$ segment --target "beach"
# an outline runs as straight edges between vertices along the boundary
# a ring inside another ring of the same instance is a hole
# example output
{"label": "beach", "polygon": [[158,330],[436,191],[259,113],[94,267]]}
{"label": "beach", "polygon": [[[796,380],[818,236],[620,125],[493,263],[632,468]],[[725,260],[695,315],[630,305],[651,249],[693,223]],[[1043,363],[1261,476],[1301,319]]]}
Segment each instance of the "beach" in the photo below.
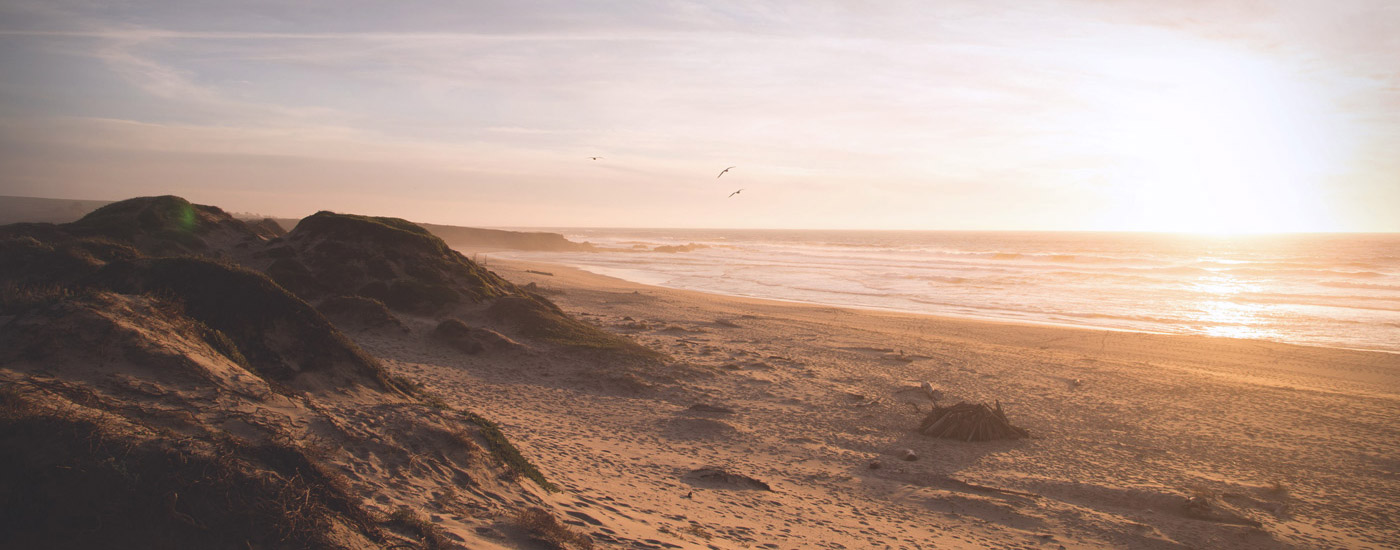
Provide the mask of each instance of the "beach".
{"label": "beach", "polygon": [[[618,549],[712,548],[1383,549],[1400,544],[1393,518],[1400,509],[1400,354],[1249,339],[994,320],[751,297],[647,285],[556,263],[502,260],[502,251],[455,246],[406,219],[318,212],[284,233],[274,220],[240,221],[218,208],[163,195],[111,203],[69,223],[0,226],[0,470],[5,474],[0,544],[19,547],[229,548]],[[561,236],[517,234],[512,241],[568,244]]]}
{"label": "beach", "polygon": [[[492,261],[489,268],[518,285],[532,284],[571,315],[667,354],[669,359],[649,377],[604,380],[559,354],[461,355],[419,341],[432,320],[405,318],[414,334],[354,333],[351,337],[393,371],[420,381],[452,404],[486,411],[562,491],[549,496],[564,518],[604,547],[773,548],[1385,548],[1400,544],[1393,518],[1400,512],[1400,428],[1400,355],[1204,336],[1151,334],[983,321],[751,299],[646,286],[554,264]],[[1030,439],[966,443],[933,438],[915,431],[934,403],[919,387],[926,381],[944,407],[961,401],[999,403],[1012,423],[1030,431]],[[730,476],[704,476],[705,468],[717,468]],[[451,530],[451,515],[434,519]]]}
{"label": "beach", "polygon": [[1024,2],[355,2],[205,2],[0,2],[0,365],[0,550],[868,550],[1400,550],[1400,154],[1400,2],[1114,2],[1071,0]]}

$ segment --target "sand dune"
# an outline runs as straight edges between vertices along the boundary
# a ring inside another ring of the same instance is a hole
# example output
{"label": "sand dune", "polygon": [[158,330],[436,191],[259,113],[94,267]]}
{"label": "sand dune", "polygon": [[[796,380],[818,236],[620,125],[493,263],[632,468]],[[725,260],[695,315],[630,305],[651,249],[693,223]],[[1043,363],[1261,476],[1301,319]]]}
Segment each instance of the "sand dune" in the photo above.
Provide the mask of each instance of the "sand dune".
{"label": "sand dune", "polygon": [[[118,547],[180,547],[200,536],[230,547],[421,548],[1391,548],[1400,543],[1393,517],[1400,512],[1400,356],[1249,341],[992,323],[716,296],[643,286],[555,265],[495,261],[493,274],[403,220],[327,214],[284,237],[252,231],[219,210],[166,197],[113,204],[103,216],[74,224],[0,228],[0,440],[7,483],[28,492],[0,494],[7,508],[5,544],[90,547],[101,534]],[[968,442],[921,436],[917,428],[933,406],[998,402],[1010,422],[1031,434],[1023,439]],[[164,528],[116,532],[91,520],[116,513]]]}

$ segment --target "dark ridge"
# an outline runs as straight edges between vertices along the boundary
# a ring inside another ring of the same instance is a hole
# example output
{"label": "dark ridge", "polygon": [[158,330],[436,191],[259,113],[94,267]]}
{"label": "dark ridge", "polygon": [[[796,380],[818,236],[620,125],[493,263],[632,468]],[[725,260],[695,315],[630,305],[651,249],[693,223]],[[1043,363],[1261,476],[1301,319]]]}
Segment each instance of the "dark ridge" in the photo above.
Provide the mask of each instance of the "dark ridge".
{"label": "dark ridge", "polygon": [[188,315],[231,338],[260,375],[279,382],[294,382],[301,373],[324,372],[344,378],[349,382],[367,382],[387,391],[397,390],[379,363],[347,339],[313,308],[260,273],[232,265],[191,257],[179,257],[116,262],[106,265],[94,275],[94,284],[126,294],[148,293],[171,298],[183,304]]}
{"label": "dark ridge", "polygon": [[283,236],[288,232],[274,218],[263,218],[259,220],[244,221],[245,223],[255,234],[266,239],[271,239]]}
{"label": "dark ridge", "polygon": [[212,215],[216,214],[228,215],[215,207],[197,207],[181,197],[166,195],[162,196],[132,198],[101,207],[68,225],[77,228],[99,231],[109,235],[133,238],[139,233],[145,232],[168,231],[183,233],[204,233],[209,229],[206,219],[201,219],[200,214]]}
{"label": "dark ridge", "polygon": [[219,257],[228,255],[229,249],[249,246],[264,239],[242,222],[234,218],[217,207],[192,204],[183,198],[168,195],[164,196],[134,198],[106,205],[71,223],[62,225],[64,230],[77,237],[100,237],[131,245],[151,256],[196,255]]}
{"label": "dark ridge", "polygon": [[379,300],[393,310],[424,314],[437,312],[462,304],[479,303],[496,297],[521,294],[515,286],[466,258],[425,229],[402,219],[340,214],[323,211],[304,219],[284,238],[274,243],[260,255],[268,262],[267,273],[277,282],[305,299],[314,300],[329,296],[361,296]]}
{"label": "dark ridge", "polygon": [[418,251],[428,251],[441,253],[448,248],[440,239],[433,239],[431,232],[411,222],[398,218],[335,213],[328,211],[321,211],[302,220],[293,231],[314,232],[349,232],[366,237],[385,245],[403,245],[413,247]]}
{"label": "dark ridge", "polygon": [[15,285],[65,285],[90,275],[108,262],[137,259],[143,256],[140,252],[129,246],[102,239],[76,239],[65,236],[52,225],[31,226],[25,224],[0,227],[0,281]]}
{"label": "dark ridge", "polygon": [[325,300],[315,308],[337,326],[355,329],[371,329],[391,327],[407,332],[408,328],[380,301],[360,296],[340,296]]}

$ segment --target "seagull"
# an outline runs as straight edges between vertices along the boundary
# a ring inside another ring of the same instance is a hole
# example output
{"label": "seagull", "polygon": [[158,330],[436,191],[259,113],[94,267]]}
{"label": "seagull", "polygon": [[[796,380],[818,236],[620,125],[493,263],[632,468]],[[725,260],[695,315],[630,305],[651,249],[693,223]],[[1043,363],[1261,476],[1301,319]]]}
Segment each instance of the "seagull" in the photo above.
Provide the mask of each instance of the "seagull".
{"label": "seagull", "polygon": [[734,192],[729,195],[729,197],[731,197],[740,193],[745,189],[741,189]]}
{"label": "seagull", "polygon": [[719,173],[720,174],[716,176],[718,180],[718,178],[723,175],[731,169],[735,167],[736,166],[730,166],[725,169]]}
{"label": "seagull", "polygon": [[603,158],[604,157],[597,156],[588,157],[588,158],[595,161]]}

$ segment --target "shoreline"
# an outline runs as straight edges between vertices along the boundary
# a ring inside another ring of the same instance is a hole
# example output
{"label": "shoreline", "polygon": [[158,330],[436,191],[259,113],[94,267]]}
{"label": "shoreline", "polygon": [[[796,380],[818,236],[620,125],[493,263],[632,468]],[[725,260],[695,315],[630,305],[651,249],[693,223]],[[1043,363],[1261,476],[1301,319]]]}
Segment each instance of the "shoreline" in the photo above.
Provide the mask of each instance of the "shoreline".
{"label": "shoreline", "polygon": [[[1261,338],[1246,338],[1205,334],[1197,332],[1176,332],[1053,321],[1049,320],[1017,319],[970,314],[960,315],[955,313],[933,312],[887,307],[846,304],[764,296],[756,296],[711,290],[668,286],[658,283],[631,279],[614,274],[626,270],[539,260],[497,257],[496,262],[512,262],[542,266],[559,266],[586,272],[597,276],[613,278],[633,284],[672,291],[691,292],[707,295],[826,307],[842,308],[860,311],[883,312],[923,316],[951,320],[960,320],[1001,324],[1047,327],[1102,332],[1125,333],[1191,337],[1233,340],[1346,351],[1369,352],[1400,356],[1400,350],[1375,349]],[[484,250],[468,249],[477,253],[508,252],[502,249]],[[466,250],[461,250],[465,254],[471,254]]]}
{"label": "shoreline", "polygon": [[[686,548],[814,547],[813,540],[834,543],[822,547],[1059,548],[1065,549],[1223,547],[1250,549],[1388,548],[1400,541],[1400,530],[1380,519],[1400,514],[1400,424],[1400,358],[1390,354],[1191,335],[1165,335],[995,322],[725,296],[639,284],[551,263],[501,259],[490,268],[518,285],[533,283],[565,311],[606,330],[624,335],[671,358],[648,380],[623,380],[585,366],[582,358],[466,357],[385,337],[364,340],[367,350],[460,406],[490,410],[505,432],[565,492],[555,498],[561,509],[585,513],[619,539],[669,541]],[[918,389],[923,381],[937,389],[939,403],[1000,402],[1011,422],[1030,431],[1030,439],[971,444],[919,435],[915,429],[931,403]],[[716,465],[772,485],[772,492],[695,482],[687,472]],[[1193,494],[1209,500],[1220,516],[1203,516],[1186,505]],[[728,412],[695,412],[698,404]]]}

